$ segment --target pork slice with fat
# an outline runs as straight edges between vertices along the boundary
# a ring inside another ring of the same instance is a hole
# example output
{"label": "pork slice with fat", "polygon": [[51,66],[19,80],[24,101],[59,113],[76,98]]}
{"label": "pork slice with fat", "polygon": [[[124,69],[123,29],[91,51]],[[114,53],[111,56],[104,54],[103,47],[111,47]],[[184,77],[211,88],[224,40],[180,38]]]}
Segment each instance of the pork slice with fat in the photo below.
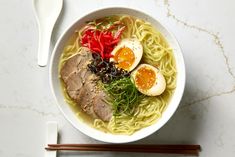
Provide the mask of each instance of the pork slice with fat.
{"label": "pork slice with fat", "polygon": [[100,91],[94,98],[93,107],[94,111],[98,117],[104,121],[109,121],[111,118],[113,114],[112,108],[110,104],[107,103],[107,95],[102,91]]}

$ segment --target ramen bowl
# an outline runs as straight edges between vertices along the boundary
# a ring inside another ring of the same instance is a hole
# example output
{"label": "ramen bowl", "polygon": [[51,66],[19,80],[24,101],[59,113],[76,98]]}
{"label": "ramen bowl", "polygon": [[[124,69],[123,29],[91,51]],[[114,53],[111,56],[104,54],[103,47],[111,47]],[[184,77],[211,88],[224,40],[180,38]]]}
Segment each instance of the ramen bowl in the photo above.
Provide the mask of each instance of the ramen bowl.
{"label": "ramen bowl", "polygon": [[[74,21],[74,23],[66,29],[57,42],[53,51],[52,56],[50,62],[50,69],[49,73],[51,90],[60,110],[69,122],[78,130],[88,136],[100,141],[112,143],[124,143],[131,142],[142,139],[152,134],[161,128],[172,116],[176,110],[181,100],[184,91],[185,83],[185,68],[184,61],[180,47],[177,41],[173,35],[169,30],[158,21],[152,17],[140,11],[128,8],[112,7],[114,8],[107,8],[96,10]],[[176,63],[177,75],[176,87],[174,93],[161,118],[156,122],[150,126],[141,129],[137,131],[131,135],[120,135],[108,133],[103,132],[93,127],[85,122],[76,115],[69,105],[65,102],[63,94],[61,87],[58,68],[59,64],[59,60],[65,46],[70,38],[77,29],[82,27],[88,21],[110,15],[114,15],[116,14],[124,14],[136,17],[144,20],[149,22],[158,29],[168,42],[173,51]]]}

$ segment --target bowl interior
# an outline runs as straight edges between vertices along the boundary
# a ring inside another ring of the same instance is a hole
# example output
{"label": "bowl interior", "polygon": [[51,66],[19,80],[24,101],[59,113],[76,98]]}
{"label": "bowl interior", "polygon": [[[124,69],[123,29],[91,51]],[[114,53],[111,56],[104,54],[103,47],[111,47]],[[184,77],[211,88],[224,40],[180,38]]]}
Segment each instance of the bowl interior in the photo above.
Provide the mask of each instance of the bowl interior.
{"label": "bowl interior", "polygon": [[[105,8],[92,12],[85,16],[75,21],[62,35],[57,42],[54,50],[52,56],[50,64],[50,82],[52,91],[54,96],[61,111],[68,121],[76,128],[85,134],[95,139],[106,142],[115,143],[123,143],[135,141],[143,138],[153,133],[163,126],[170,118],[173,114],[177,108],[180,102],[181,98],[183,94],[185,83],[185,67],[183,57],[178,43],[173,35],[161,24],[155,19],[144,13],[143,12],[127,8]],[[64,97],[60,85],[60,81],[58,77],[58,67],[59,59],[64,47],[70,38],[73,34],[75,30],[83,26],[85,22],[94,19],[99,18],[110,15],[114,15],[115,14],[125,14],[133,16],[140,18],[149,22],[161,32],[168,42],[173,49],[173,52],[175,57],[177,69],[177,82],[175,91],[172,98],[162,116],[156,123],[148,127],[142,129],[136,132],[132,135],[115,135],[103,132],[91,127],[80,119],[78,119],[68,104],[64,101]]]}

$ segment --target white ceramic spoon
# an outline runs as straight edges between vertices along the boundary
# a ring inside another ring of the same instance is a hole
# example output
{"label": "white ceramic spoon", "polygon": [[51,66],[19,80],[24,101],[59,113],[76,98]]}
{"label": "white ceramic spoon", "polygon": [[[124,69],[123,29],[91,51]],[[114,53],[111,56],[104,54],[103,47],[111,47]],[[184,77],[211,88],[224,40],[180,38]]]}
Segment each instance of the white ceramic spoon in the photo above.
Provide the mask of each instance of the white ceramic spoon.
{"label": "white ceramic spoon", "polygon": [[48,61],[50,44],[51,36],[54,25],[62,9],[63,4],[63,0],[34,0],[33,5],[34,5],[35,13],[39,29],[39,36],[38,55],[38,65],[41,66],[46,66]]}

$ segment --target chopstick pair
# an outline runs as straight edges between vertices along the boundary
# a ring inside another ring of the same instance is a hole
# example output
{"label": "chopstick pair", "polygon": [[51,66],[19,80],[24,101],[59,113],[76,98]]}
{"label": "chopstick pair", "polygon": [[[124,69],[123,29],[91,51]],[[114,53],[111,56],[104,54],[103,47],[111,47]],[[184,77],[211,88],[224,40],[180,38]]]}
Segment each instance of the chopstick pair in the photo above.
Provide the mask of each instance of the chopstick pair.
{"label": "chopstick pair", "polygon": [[199,154],[200,149],[200,145],[134,145],[126,144],[124,145],[116,144],[71,144],[48,144],[48,147],[44,148],[47,150],[63,150],[82,151],[106,151],[125,152],[134,152],[151,153],[155,153],[174,154],[178,154],[193,155],[198,156]]}

